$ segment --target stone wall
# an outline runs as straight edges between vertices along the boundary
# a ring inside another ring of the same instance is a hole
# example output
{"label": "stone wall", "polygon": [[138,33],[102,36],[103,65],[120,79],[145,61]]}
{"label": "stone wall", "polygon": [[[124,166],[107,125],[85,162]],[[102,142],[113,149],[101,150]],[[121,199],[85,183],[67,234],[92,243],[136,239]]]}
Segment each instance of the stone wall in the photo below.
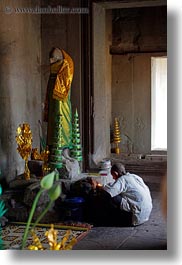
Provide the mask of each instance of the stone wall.
{"label": "stone wall", "polygon": [[146,52],[160,52],[167,51],[167,5],[165,6],[155,6],[135,8],[131,8],[113,9],[112,28],[113,26],[112,43],[110,50],[112,54],[124,54],[133,52],[137,53]]}
{"label": "stone wall", "polygon": [[41,22],[40,15],[36,14],[36,15],[21,13],[15,13],[15,8],[25,7],[31,7],[34,1],[23,1],[19,0],[15,1],[0,1],[1,18],[0,29],[0,92],[0,112],[1,116],[0,131],[0,167],[2,171],[2,178],[6,178],[7,182],[14,178],[18,174],[22,173],[24,169],[24,162],[20,155],[16,152],[17,145],[15,139],[17,126],[24,122],[29,122],[33,136],[33,144],[35,147],[39,147],[39,138],[38,121],[41,117],[41,84],[40,57],[41,53],[40,22]]}

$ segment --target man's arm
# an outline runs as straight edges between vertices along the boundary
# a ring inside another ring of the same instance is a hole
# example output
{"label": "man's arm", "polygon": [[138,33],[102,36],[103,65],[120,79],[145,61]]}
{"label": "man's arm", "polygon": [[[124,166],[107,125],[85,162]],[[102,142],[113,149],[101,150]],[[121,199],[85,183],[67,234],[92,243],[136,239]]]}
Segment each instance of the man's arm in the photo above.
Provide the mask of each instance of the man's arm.
{"label": "man's arm", "polygon": [[123,190],[123,184],[121,179],[116,180],[114,183],[109,183],[104,186],[103,189],[108,192],[111,196],[112,197],[113,197],[120,194]]}

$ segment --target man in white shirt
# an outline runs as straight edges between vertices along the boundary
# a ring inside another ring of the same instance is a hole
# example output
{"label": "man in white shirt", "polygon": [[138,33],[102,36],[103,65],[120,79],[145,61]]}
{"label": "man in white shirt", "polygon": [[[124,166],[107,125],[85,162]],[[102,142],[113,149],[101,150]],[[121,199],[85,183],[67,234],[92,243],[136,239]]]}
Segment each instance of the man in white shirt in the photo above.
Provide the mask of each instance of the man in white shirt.
{"label": "man in white shirt", "polygon": [[132,213],[132,225],[136,226],[148,221],[151,213],[152,207],[152,200],[149,188],[147,186],[144,182],[142,178],[134,174],[126,173],[124,165],[121,163],[117,163],[112,166],[111,171],[114,181],[105,185],[103,188],[106,192],[110,194],[113,202],[119,205],[120,209],[124,211]]}

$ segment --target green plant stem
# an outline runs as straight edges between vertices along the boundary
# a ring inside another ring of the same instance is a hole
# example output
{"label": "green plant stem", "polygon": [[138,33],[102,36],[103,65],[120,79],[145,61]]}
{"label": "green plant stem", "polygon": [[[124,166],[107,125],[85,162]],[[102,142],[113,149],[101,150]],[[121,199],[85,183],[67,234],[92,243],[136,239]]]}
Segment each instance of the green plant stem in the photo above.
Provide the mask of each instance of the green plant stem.
{"label": "green plant stem", "polygon": [[35,213],[36,206],[41,195],[44,190],[44,189],[41,188],[37,194],[33,202],[31,210],[29,216],[25,230],[23,238],[22,243],[21,249],[24,249],[27,239],[29,231],[29,226],[30,228],[31,221],[33,217],[34,211]]}
{"label": "green plant stem", "polygon": [[53,202],[54,201],[49,201],[49,202],[42,213],[41,213],[35,222],[36,223],[33,223],[32,229],[34,229],[36,225],[37,225],[47,212],[48,211],[50,207]]}

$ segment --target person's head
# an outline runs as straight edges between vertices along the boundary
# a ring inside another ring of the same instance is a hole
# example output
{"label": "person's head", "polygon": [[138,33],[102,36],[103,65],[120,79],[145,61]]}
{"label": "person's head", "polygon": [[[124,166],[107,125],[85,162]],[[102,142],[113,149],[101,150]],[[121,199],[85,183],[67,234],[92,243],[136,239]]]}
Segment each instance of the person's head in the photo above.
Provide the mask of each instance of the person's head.
{"label": "person's head", "polygon": [[51,52],[50,50],[49,59],[51,64],[61,60],[63,60],[63,55],[61,49],[57,48],[52,48]]}
{"label": "person's head", "polygon": [[126,174],[125,166],[121,163],[116,163],[112,165],[111,169],[111,173],[114,179],[118,179],[119,177]]}

